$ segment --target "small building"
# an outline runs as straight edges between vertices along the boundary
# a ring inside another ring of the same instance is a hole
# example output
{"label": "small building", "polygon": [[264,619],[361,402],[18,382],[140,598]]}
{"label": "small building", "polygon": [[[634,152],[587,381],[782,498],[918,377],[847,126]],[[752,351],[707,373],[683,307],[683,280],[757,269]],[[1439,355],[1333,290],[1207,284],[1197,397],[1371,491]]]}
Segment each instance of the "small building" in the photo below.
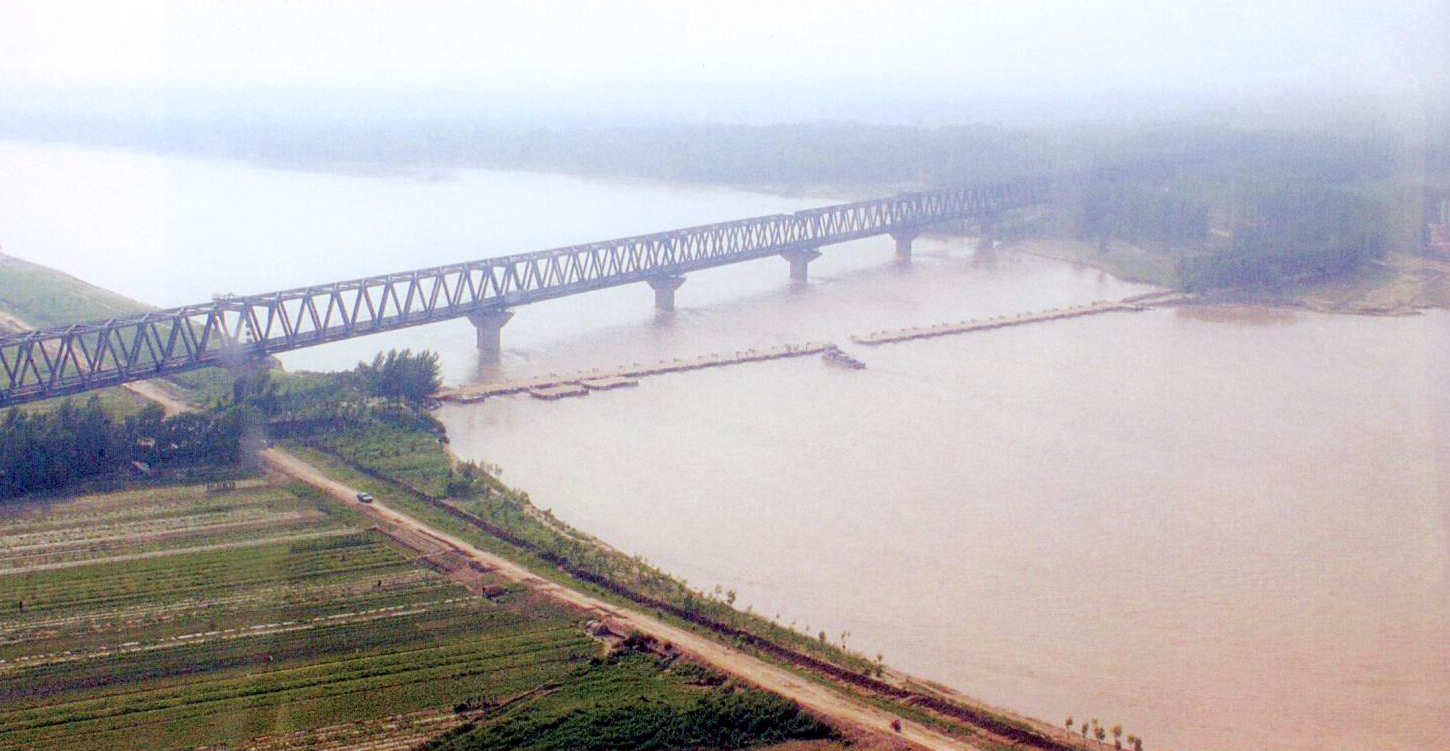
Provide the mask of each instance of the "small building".
{"label": "small building", "polygon": [[1427,253],[1440,259],[1450,261],[1450,224],[1431,226],[1430,231],[1430,237],[1426,247]]}
{"label": "small building", "polygon": [[1425,219],[1426,223],[1425,234],[1425,250],[1428,255],[1444,260],[1450,260],[1450,191],[1427,195]]}

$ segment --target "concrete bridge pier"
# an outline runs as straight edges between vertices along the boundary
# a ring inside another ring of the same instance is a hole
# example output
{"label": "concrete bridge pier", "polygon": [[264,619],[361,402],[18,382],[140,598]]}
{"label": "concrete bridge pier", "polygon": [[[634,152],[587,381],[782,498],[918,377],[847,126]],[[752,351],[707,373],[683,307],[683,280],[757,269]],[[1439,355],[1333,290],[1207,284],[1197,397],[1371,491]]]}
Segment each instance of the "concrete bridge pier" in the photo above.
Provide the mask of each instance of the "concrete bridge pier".
{"label": "concrete bridge pier", "polygon": [[995,244],[995,227],[996,223],[994,219],[989,217],[981,222],[979,226],[980,237],[977,246],[977,250],[989,250],[993,248]]}
{"label": "concrete bridge pier", "polygon": [[646,280],[649,285],[654,291],[656,309],[660,311],[673,311],[675,307],[675,292],[687,279],[683,276],[667,276],[653,277]]}
{"label": "concrete bridge pier", "polygon": [[488,355],[498,355],[501,350],[501,329],[514,315],[512,311],[500,309],[482,311],[468,315],[468,319],[476,327],[476,343],[478,348]]}
{"label": "concrete bridge pier", "polygon": [[818,250],[811,248],[802,248],[784,251],[781,255],[790,265],[790,279],[794,282],[804,284],[808,279],[808,264],[822,255]]}
{"label": "concrete bridge pier", "polygon": [[912,243],[915,238],[919,236],[920,231],[913,229],[905,229],[891,232],[891,236],[895,241],[895,246],[896,258],[900,261],[908,262],[911,260],[912,248]]}

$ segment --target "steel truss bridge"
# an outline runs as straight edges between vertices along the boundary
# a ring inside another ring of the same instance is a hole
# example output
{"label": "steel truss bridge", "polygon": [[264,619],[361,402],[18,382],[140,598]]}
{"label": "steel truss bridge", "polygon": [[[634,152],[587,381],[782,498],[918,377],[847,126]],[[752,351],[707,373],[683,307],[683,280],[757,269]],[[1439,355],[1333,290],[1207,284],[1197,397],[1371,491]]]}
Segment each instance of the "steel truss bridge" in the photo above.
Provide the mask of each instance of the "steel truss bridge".
{"label": "steel truss bridge", "polygon": [[1049,188],[1045,180],[913,193],[553,249],[255,295],[220,297],[205,303],[68,326],[0,335],[0,408],[212,366],[236,366],[280,352],[467,316],[478,328],[479,347],[497,350],[500,328],[515,306],[643,281],[655,288],[656,305],[667,309],[673,306],[673,292],[688,272],[777,255],[791,262],[791,277],[804,281],[807,266],[820,247],[888,233],[895,238],[898,256],[909,257],[911,239],[934,224],[965,220],[989,223],[1002,212],[1042,202]]}

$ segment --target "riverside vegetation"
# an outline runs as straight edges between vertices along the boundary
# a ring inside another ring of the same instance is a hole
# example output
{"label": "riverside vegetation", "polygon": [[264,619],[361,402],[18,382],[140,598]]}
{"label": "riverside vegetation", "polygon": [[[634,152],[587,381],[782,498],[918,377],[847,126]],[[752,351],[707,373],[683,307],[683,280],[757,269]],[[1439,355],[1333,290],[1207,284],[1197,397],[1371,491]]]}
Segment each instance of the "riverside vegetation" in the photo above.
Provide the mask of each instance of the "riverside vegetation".
{"label": "riverside vegetation", "polygon": [[[409,748],[444,733],[450,748],[483,748],[467,734],[507,732],[511,742],[548,746],[559,734],[536,719],[574,704],[611,706],[612,712],[594,714],[585,738],[617,738],[611,748],[665,747],[638,731],[661,716],[641,698],[679,709],[677,740],[715,739],[733,748],[837,735],[786,700],[735,684],[697,665],[636,650],[619,657],[585,632],[577,614],[515,587],[482,583],[491,595],[483,598],[418,562],[390,538],[359,525],[359,516],[307,486],[263,475],[246,459],[268,418],[301,421],[309,439],[348,450],[431,490],[473,495],[489,485],[483,470],[453,468],[439,441],[441,431],[415,401],[437,387],[436,359],[395,352],[348,374],[326,376],[191,374],[171,387],[197,401],[198,410],[169,417],[120,388],[78,403],[67,399],[7,411],[0,421],[0,749],[171,749],[243,742],[258,750],[329,744],[328,748]],[[3,259],[0,289],[27,293],[0,297],[8,321],[62,323],[98,313],[90,298],[104,301],[107,316],[144,307],[34,264]],[[389,441],[389,464],[369,441]]]}
{"label": "riverside vegetation", "polygon": [[[902,678],[879,683],[884,665],[812,636],[733,609],[729,593],[706,593],[568,527],[500,481],[498,468],[455,461],[423,395],[436,388],[436,359],[429,353],[393,352],[346,373],[203,372],[167,386],[196,405],[191,419],[236,419],[243,425],[218,437],[224,452],[186,461],[158,460],[151,475],[139,478],[121,467],[67,476],[72,485],[11,497],[0,519],[0,696],[4,696],[0,749],[45,748],[178,748],[248,741],[261,750],[328,741],[401,749],[434,737],[438,748],[551,747],[568,744],[615,749],[754,746],[794,739],[834,745],[851,743],[788,702],[732,683],[700,667],[623,645],[628,655],[614,657],[584,631],[577,615],[521,589],[474,582],[491,596],[482,598],[413,560],[390,538],[359,525],[360,517],[311,488],[262,474],[247,459],[265,433],[335,477],[425,522],[518,561],[544,576],[726,639],[747,650],[986,748],[1072,748],[1040,724],[943,698]],[[79,407],[63,400],[10,412],[5,419],[63,426],[111,407],[102,399]],[[154,423],[155,411],[123,405],[106,418],[124,451],[154,448],[125,429],[128,410]],[[47,432],[65,456],[86,456],[79,431]],[[85,294],[85,285],[66,283],[56,294]]]}
{"label": "riverside vegetation", "polygon": [[[419,571],[402,550],[305,486],[274,484],[243,463],[240,427],[189,441],[175,425],[211,425],[210,413],[188,413],[162,420],[158,408],[113,424],[94,398],[83,409],[66,402],[50,413],[7,413],[6,455],[30,474],[49,477],[43,488],[103,477],[129,489],[67,497],[11,493],[12,512],[0,524],[0,617],[6,635],[0,652],[1,748],[88,748],[100,738],[114,748],[170,748],[288,733],[469,702],[490,709],[516,696],[568,686],[574,701],[605,699],[611,711],[591,714],[588,727],[567,730],[581,739],[613,738],[608,748],[685,748],[706,737],[731,748],[834,734],[789,702],[713,679],[700,686],[675,679],[704,669],[671,666],[650,655],[600,661],[600,646],[588,639],[571,613],[516,592],[489,599],[473,597],[436,573]],[[416,463],[375,462],[431,489],[475,495],[491,487],[483,470],[452,470],[442,452],[420,452],[418,442],[439,446],[436,424],[422,413],[372,394],[416,385],[414,378],[387,379],[363,365],[350,377],[296,377],[283,388],[265,372],[239,381],[235,402],[210,408],[234,426],[245,416],[284,415],[311,425],[309,436],[375,461],[378,439],[393,447],[388,459],[411,447]],[[449,748],[486,748],[494,734],[547,746],[562,733],[537,715],[560,700],[521,702],[527,722],[499,713],[458,713],[463,727],[480,735],[451,735]],[[156,449],[163,445],[176,460],[157,460],[155,478],[127,483],[116,465]],[[394,353],[382,360],[436,380],[436,362],[427,354]],[[172,463],[210,467],[213,483],[193,486]],[[620,685],[642,692],[623,702]],[[159,433],[138,426],[174,426]],[[667,703],[636,704],[642,696]],[[662,720],[655,736],[643,730]]]}
{"label": "riverside vegetation", "polygon": [[[1061,256],[1107,268],[1117,274],[1234,299],[1308,304],[1331,289],[1345,290],[1328,308],[1392,313],[1450,301],[1444,268],[1415,254],[1418,228],[1407,189],[1416,178],[1395,146],[1377,134],[1283,133],[1166,127],[1126,140],[1095,133],[1048,146],[1055,136],[968,128],[910,132],[832,127],[805,132],[740,127],[710,138],[692,138],[692,130],[545,135],[509,152],[507,138],[492,143],[487,154],[450,153],[448,139],[435,139],[431,160],[527,167],[526,160],[553,153],[553,169],[710,182],[758,183],[766,175],[790,175],[798,188],[813,174],[851,191],[879,183],[919,182],[921,187],[1056,172],[1076,175],[1059,199],[1042,211],[1004,219],[999,237],[1053,238]],[[265,369],[236,378],[215,369],[173,378],[200,410],[184,419],[160,417],[126,389],[105,389],[97,402],[52,401],[5,415],[18,439],[0,476],[22,500],[50,500],[34,491],[121,485],[152,486],[203,481],[208,470],[246,476],[247,442],[268,434],[320,468],[418,518],[520,562],[550,578],[605,596],[646,605],[672,620],[724,636],[773,660],[818,659],[804,669],[813,676],[851,679],[864,695],[961,733],[964,714],[968,734],[990,728],[983,745],[1021,737],[1044,746],[1041,726],[981,709],[929,711],[930,702],[890,692],[899,683],[871,684],[885,670],[880,661],[849,653],[820,634],[802,633],[734,609],[728,593],[699,591],[640,560],[610,549],[531,504],[526,493],[503,484],[497,468],[456,461],[447,452],[447,436],[425,410],[436,384],[436,365],[426,353],[393,352],[341,374],[288,374]],[[0,257],[0,326],[59,325],[147,308],[33,264]],[[599,149],[588,138],[643,144],[674,141],[776,156],[757,173],[733,171],[729,165],[753,163],[703,154],[652,173],[645,163],[677,149]],[[1443,146],[1430,148],[1424,179],[1443,182],[1450,171]],[[43,453],[66,467],[20,479],[28,457]],[[884,139],[907,144],[890,160],[840,157],[878,149]],[[127,477],[132,460],[146,464],[157,476],[140,481]],[[825,161],[851,166],[848,172],[821,171]],[[1022,144],[1034,144],[1033,159],[1021,158]]]}
{"label": "riverside vegetation", "polygon": [[[307,460],[417,518],[524,563],[546,576],[607,596],[647,605],[671,619],[719,634],[774,660],[798,659],[772,648],[820,661],[805,668],[812,676],[851,679],[862,694],[944,727],[991,744],[1006,740],[1044,746],[1057,743],[1037,725],[979,708],[933,708],[897,683],[870,684],[884,672],[881,664],[838,648],[821,636],[801,633],[733,608],[728,595],[698,591],[639,560],[611,550],[531,505],[526,494],[502,484],[497,468],[453,461],[441,428],[423,409],[435,383],[426,354],[389,353],[346,374],[286,374],[264,370],[236,379],[216,370],[173,378],[202,411],[187,420],[224,424],[206,455],[178,450],[192,443],[161,433],[167,424],[123,388],[103,391],[97,403],[52,402],[23,409],[4,417],[25,428],[26,446],[75,460],[77,468],[55,476],[50,492],[69,482],[130,483],[124,467],[137,460],[160,473],[146,484],[185,483],[189,472],[218,466],[245,474],[246,438],[269,433]],[[1398,277],[1397,265],[1408,257],[1402,209],[1392,198],[1404,181],[1392,155],[1353,138],[1327,138],[1315,149],[1290,153],[1272,136],[1188,134],[1158,138],[1159,152],[1116,153],[1105,147],[1072,166],[1087,175],[1075,191],[1036,216],[1014,217],[1008,236],[1053,236],[1071,242],[1078,259],[1118,271],[1138,266],[1160,276],[1150,279],[1204,291],[1250,287],[1291,294],[1296,286],[1329,278]],[[11,259],[0,259],[0,326],[54,325],[142,310],[145,306],[95,291],[77,280]],[[82,447],[77,428],[104,423],[107,440]],[[957,182],[960,175],[932,172],[927,183]],[[126,429],[127,421],[155,426],[151,436]],[[45,486],[27,482],[14,489],[31,493]],[[1426,300],[1436,289],[1432,280],[1419,288]],[[942,163],[975,175],[959,159]],[[1110,170],[1097,165],[1125,155]],[[104,463],[94,445],[108,447]]]}
{"label": "riverside vegetation", "polygon": [[[699,667],[646,654],[609,655],[580,628],[576,615],[518,589],[498,587],[490,598],[474,596],[441,573],[419,566],[405,550],[311,488],[241,472],[229,482],[200,485],[158,483],[122,491],[50,498],[13,509],[0,524],[0,749],[163,749],[248,741],[256,748],[291,748],[301,739],[335,735],[364,722],[357,742],[407,747],[457,727],[545,743],[551,729],[512,718],[541,716],[570,696],[574,702],[612,701],[621,711],[596,719],[591,732],[639,740],[637,718],[614,688],[677,707],[729,706],[739,713],[694,715],[693,737],[730,738],[738,748],[796,738],[827,738],[834,733],[787,702],[730,684]],[[800,719],[781,733],[766,728],[782,711]],[[453,748],[480,747],[452,735]],[[734,725],[739,716],[758,719],[755,724]]]}

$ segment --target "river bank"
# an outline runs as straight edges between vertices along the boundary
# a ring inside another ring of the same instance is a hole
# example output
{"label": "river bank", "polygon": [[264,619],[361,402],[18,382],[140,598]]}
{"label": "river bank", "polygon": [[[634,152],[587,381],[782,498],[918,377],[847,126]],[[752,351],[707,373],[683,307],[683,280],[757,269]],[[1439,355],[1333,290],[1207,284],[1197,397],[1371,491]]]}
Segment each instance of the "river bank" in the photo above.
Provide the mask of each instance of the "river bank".
{"label": "river bank", "polygon": [[[1413,571],[1438,570],[1445,552],[1436,524],[1412,529],[1383,519],[1435,518],[1437,468],[1446,465],[1446,405],[1429,386],[1445,321],[1436,311],[1419,317],[1331,316],[1283,308],[1269,317],[1238,315],[1238,306],[1194,305],[895,344],[888,352],[864,351],[865,371],[830,369],[811,359],[647,379],[637,387],[549,405],[516,395],[440,410],[456,452],[501,463],[543,508],[688,580],[738,590],[740,601],[784,624],[803,624],[918,675],[1035,716],[1114,717],[1157,747],[1220,748],[1226,737],[1270,749],[1419,747],[1440,737],[1442,724],[1416,710],[1439,686],[1435,637],[1448,621],[1430,615],[1423,631],[1398,619],[1439,596]],[[1151,291],[1089,268],[1049,262],[1004,246],[978,252],[967,239],[919,240],[913,266],[844,271],[849,252],[828,253],[817,263],[840,262],[802,293],[683,309],[667,322],[520,348],[505,373],[569,372],[601,363],[661,358],[782,340],[846,341],[850,334],[1122,299]],[[1346,742],[1342,733],[1316,730],[1326,707],[1375,727]],[[1390,707],[1422,722],[1375,721],[1355,707]],[[1366,612],[1378,612],[1398,650],[1371,637]],[[1354,671],[1377,676],[1374,691],[1332,679]],[[1383,563],[1408,555],[1420,563],[1403,569]],[[1424,419],[1411,418],[1402,405],[1423,404]]]}
{"label": "river bank", "polygon": [[[1353,315],[1411,315],[1421,310],[1450,308],[1450,261],[1394,253],[1382,261],[1371,262],[1353,273],[1324,278],[1295,280],[1264,288],[1226,290],[1203,294],[1197,301],[1197,305],[1247,305],[1299,309],[1323,313]],[[1111,241],[1105,253],[1094,242],[1079,240],[1035,238],[1005,243],[1005,249],[1099,269],[1123,279],[1170,287],[1178,287],[1175,257],[1120,241]]]}
{"label": "river bank", "polygon": [[[901,670],[1036,717],[1119,720],[1155,748],[1222,747],[1225,737],[1266,749],[1442,747],[1443,643],[1444,542],[1437,503],[1450,421],[1436,374],[1447,372],[1443,313],[1406,317],[1330,316],[1281,307],[1266,316],[1207,306],[1102,316],[893,345],[854,372],[809,357],[659,376],[580,400],[503,396],[480,407],[440,409],[452,448],[463,458],[500,464],[533,506],[711,594],[716,587],[782,628],[885,659]],[[461,170],[445,181],[263,170],[231,163],[86,152],[43,153],[0,145],[15,191],[0,190],[6,252],[48,262],[146,301],[184,305],[218,291],[259,291],[830,203],[698,189],[683,190]],[[772,258],[689,275],[673,314],[656,314],[643,284],[524,307],[508,326],[499,362],[481,362],[468,323],[456,320],[285,355],[288,371],[340,371],[391,347],[441,351],[447,384],[519,380],[613,363],[647,363],[803,341],[848,341],[849,334],[1000,316],[1130,297],[1153,290],[1100,271],[950,237],[919,237],[912,265],[897,265],[888,239],[835,246],[812,264],[809,285],[789,286],[786,265]],[[75,206],[97,207],[94,222],[69,222]],[[561,206],[579,207],[568,223],[550,222]]]}
{"label": "river bank", "polygon": [[[586,534],[572,529],[530,504],[526,495],[497,484],[504,505],[523,513],[500,521],[497,506],[431,496],[384,467],[397,467],[399,450],[447,455],[442,468],[458,462],[432,434],[402,431],[387,441],[394,451],[383,465],[374,464],[368,440],[360,436],[341,440],[328,448],[292,441],[295,456],[272,447],[263,453],[264,464],[333,493],[339,500],[353,505],[361,487],[418,514],[420,501],[441,509],[493,542],[484,549],[390,510],[381,502],[359,508],[431,538],[445,540],[456,551],[483,562],[492,571],[505,571],[511,581],[525,583],[626,631],[648,632],[744,679],[802,701],[811,709],[845,721],[868,734],[886,732],[897,715],[909,719],[900,737],[931,749],[995,748],[1005,744],[1045,749],[1079,749],[1079,741],[1046,723],[1008,713],[957,694],[947,694],[922,681],[855,654],[733,608],[719,596],[698,591]],[[62,301],[65,309],[83,309],[88,301],[111,299],[106,291],[65,275],[43,276],[44,267],[21,262],[0,267],[0,284],[7,271],[25,276],[30,293]],[[216,396],[184,390],[175,384],[145,382],[130,391],[162,404],[169,413],[187,411]],[[569,592],[538,580],[542,566],[549,581],[588,585],[599,594],[667,613],[677,626],[593,598],[577,590]],[[823,690],[759,659],[784,664],[833,689]],[[724,648],[681,627],[728,640],[735,648]],[[337,474],[368,477],[355,487],[338,483]],[[24,310],[32,303],[0,297],[0,305]],[[306,388],[295,379],[318,380],[327,376],[312,375],[286,381],[286,389]],[[513,550],[500,558],[499,543]],[[832,695],[844,687],[851,699]],[[29,325],[15,316],[14,324]]]}

